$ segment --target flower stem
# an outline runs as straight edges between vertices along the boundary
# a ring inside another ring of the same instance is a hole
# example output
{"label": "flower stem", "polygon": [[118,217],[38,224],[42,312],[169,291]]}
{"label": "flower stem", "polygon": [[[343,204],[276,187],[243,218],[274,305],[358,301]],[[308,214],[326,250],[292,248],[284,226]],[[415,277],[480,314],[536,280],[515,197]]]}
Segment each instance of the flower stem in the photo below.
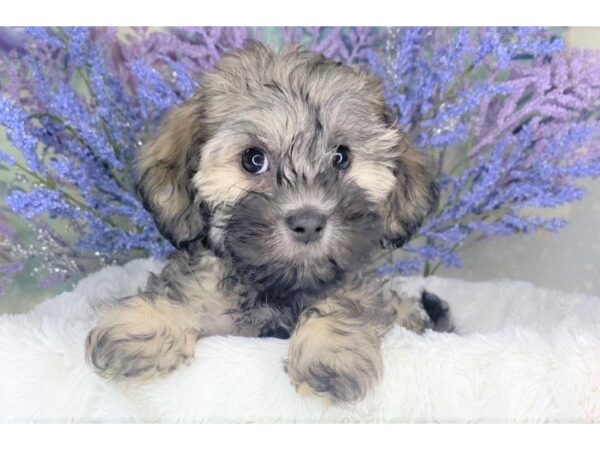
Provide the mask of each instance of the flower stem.
{"label": "flower stem", "polygon": [[15,166],[20,170],[33,178],[38,182],[51,189],[60,191],[66,199],[78,207],[87,211],[106,223],[116,228],[120,227],[116,223],[109,218],[103,217],[84,203],[66,191],[60,188],[55,181],[50,178],[45,178],[34,172],[33,172],[23,165],[18,162],[14,162]]}

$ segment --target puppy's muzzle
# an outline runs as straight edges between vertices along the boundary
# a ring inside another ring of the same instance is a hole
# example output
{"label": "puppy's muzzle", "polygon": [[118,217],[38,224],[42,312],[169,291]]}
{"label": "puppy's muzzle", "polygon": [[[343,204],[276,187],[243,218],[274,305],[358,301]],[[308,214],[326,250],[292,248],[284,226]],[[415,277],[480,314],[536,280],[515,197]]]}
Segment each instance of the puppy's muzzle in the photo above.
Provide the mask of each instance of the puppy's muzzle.
{"label": "puppy's muzzle", "polygon": [[306,244],[320,240],[323,234],[327,221],[326,216],[311,208],[304,208],[290,214],[285,221],[288,228],[293,239],[297,242]]}

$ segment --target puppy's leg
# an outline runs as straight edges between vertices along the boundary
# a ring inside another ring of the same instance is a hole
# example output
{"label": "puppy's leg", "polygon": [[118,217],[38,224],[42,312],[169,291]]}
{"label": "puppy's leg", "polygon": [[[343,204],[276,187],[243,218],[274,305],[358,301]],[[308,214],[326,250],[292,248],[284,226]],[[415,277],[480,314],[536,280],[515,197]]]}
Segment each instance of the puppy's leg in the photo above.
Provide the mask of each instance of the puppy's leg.
{"label": "puppy's leg", "polygon": [[291,339],[286,369],[293,383],[299,392],[327,396],[336,401],[355,401],[363,398],[370,387],[382,374],[382,362],[380,350],[380,340],[393,324],[395,316],[394,310],[372,290],[359,288],[344,290],[306,309],[301,316]]}
{"label": "puppy's leg", "polygon": [[86,341],[86,357],[100,375],[111,378],[126,377],[150,378],[171,372],[180,364],[190,362],[194,354],[195,345],[198,339],[205,336],[231,334],[249,336],[258,336],[261,330],[272,318],[272,313],[268,308],[240,309],[241,294],[221,287],[220,282],[223,278],[223,268],[216,257],[205,256],[195,263],[190,261],[187,255],[182,253],[172,257],[159,276],[151,276],[147,288],[148,292],[122,299],[101,315],[96,326],[89,334]]}

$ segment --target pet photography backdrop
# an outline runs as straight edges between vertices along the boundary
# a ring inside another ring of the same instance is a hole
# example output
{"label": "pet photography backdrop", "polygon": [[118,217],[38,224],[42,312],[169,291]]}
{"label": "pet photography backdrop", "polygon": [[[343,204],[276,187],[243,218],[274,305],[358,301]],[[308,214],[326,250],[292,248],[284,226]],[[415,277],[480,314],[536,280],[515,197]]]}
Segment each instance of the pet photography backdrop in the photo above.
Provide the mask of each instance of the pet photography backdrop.
{"label": "pet photography backdrop", "polygon": [[276,47],[296,41],[326,56],[376,72],[382,80],[388,104],[417,148],[434,158],[442,197],[436,210],[409,243],[396,252],[382,252],[373,264],[383,273],[441,275],[478,280],[506,278],[531,281],[541,286],[600,295],[600,246],[595,231],[600,225],[600,158],[600,49],[600,30],[587,28],[313,28],[0,28],[0,313],[23,312],[50,295],[69,289],[77,280],[107,265],[145,257],[163,258],[171,249],[134,193],[131,163],[138,148],[149,140],[162,114],[198,89],[198,75],[213,66],[223,53],[243,46],[250,39],[258,39]]}
{"label": "pet photography backdrop", "polygon": [[[9,361],[0,380],[0,399],[14,406],[4,420],[29,421],[318,421],[600,421],[600,279],[598,275],[600,206],[600,28],[458,27],[225,27],[148,28],[35,27],[31,28],[0,28],[0,360]],[[312,403],[300,404],[282,371],[274,380],[269,372],[285,354],[285,341],[213,338],[196,356],[214,362],[193,367],[156,386],[137,387],[125,395],[96,380],[83,361],[83,339],[93,320],[86,317],[88,304],[136,291],[151,270],[158,271],[171,248],[135,194],[132,164],[138,149],[150,140],[163,113],[201,88],[199,75],[214,66],[224,53],[244,46],[252,38],[277,48],[296,42],[327,57],[371,71],[380,77],[388,106],[417,149],[432,158],[440,191],[439,203],[416,234],[399,250],[382,250],[371,263],[382,276],[396,276],[411,290],[423,285],[449,301],[457,324],[458,334],[429,333],[422,337],[397,329],[385,344],[403,355],[405,365],[390,355],[382,388],[363,404],[324,410]],[[241,361],[237,374],[249,374],[245,384],[233,379],[217,361],[223,345]],[[438,390],[448,382],[449,370],[469,392],[458,399]],[[55,351],[74,358],[60,368],[44,355],[27,366],[27,358]],[[217,400],[207,391],[193,391],[193,375],[222,389]],[[253,369],[250,354],[267,361],[263,372]],[[50,385],[41,394],[32,387],[38,376]],[[438,365],[418,365],[415,361],[430,357]],[[75,330],[60,328],[79,320],[84,324]],[[414,380],[399,389],[394,380]],[[93,398],[104,398],[101,407],[92,407]],[[37,376],[21,376],[36,365]],[[431,389],[423,393],[423,380],[430,382]],[[278,395],[289,399],[285,409]],[[419,402],[414,391],[429,399]],[[272,401],[272,408],[255,409]]]}

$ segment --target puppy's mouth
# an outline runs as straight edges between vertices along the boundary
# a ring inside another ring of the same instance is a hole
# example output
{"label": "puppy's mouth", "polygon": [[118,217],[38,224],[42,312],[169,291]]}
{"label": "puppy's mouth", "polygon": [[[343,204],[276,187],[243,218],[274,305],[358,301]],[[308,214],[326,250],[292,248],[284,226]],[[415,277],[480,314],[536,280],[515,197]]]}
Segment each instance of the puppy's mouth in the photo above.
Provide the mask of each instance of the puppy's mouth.
{"label": "puppy's mouth", "polygon": [[300,290],[320,292],[340,282],[349,274],[368,264],[382,236],[382,220],[374,205],[357,189],[351,187],[341,191],[328,203],[334,206],[327,209],[303,205],[292,208],[284,201],[285,197],[248,194],[233,207],[232,214],[225,229],[225,248],[238,275],[247,283],[259,290],[294,291]]}

